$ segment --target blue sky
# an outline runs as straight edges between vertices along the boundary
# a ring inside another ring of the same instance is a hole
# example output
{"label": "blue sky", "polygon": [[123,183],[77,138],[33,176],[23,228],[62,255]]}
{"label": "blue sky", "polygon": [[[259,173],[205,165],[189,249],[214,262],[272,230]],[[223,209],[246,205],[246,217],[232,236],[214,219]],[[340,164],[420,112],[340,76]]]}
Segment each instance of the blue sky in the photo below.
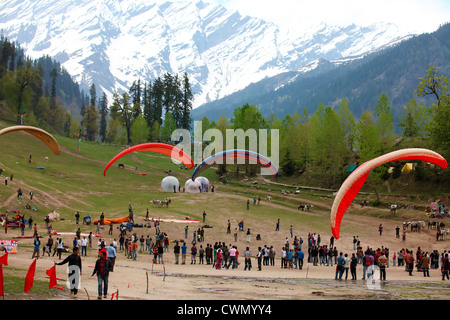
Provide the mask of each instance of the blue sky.
{"label": "blue sky", "polygon": [[364,26],[379,22],[388,22],[396,24],[400,29],[412,33],[433,32],[442,24],[450,21],[450,0],[342,0],[242,0],[217,0],[228,8],[236,9],[242,14],[258,17],[275,23],[279,26],[301,30],[324,22],[328,24],[341,26],[353,23]]}

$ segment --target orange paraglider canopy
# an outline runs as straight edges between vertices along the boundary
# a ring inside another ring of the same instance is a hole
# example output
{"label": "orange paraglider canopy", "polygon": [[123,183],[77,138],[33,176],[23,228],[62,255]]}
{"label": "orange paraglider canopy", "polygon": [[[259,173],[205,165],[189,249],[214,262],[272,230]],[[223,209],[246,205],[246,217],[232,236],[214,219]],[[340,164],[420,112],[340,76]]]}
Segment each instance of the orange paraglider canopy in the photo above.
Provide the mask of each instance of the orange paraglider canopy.
{"label": "orange paraglider canopy", "polygon": [[104,169],[103,175],[105,176],[106,172],[111,165],[120,158],[128,154],[133,152],[142,151],[153,152],[163,154],[171,157],[187,166],[189,169],[193,168],[194,164],[190,156],[182,150],[174,146],[162,143],[143,143],[145,144],[140,144],[129,148],[123,151],[118,154],[108,163]]}
{"label": "orange paraglider canopy", "polygon": [[42,141],[52,150],[55,155],[59,155],[60,153],[60,148],[58,143],[54,137],[50,134],[44,130],[36,127],[30,126],[17,125],[17,126],[8,127],[1,130],[0,131],[0,136],[7,133],[18,131],[24,131],[36,137]]}
{"label": "orange paraglider canopy", "polygon": [[[125,216],[127,217],[123,217],[115,219],[109,219],[105,218],[103,223],[104,225],[115,224],[120,224],[129,220],[129,216]],[[93,221],[93,224],[97,225],[100,221],[99,219]]]}
{"label": "orange paraglider canopy", "polygon": [[372,169],[383,164],[391,161],[412,160],[420,160],[429,162],[438,165],[443,169],[447,168],[447,162],[445,158],[433,151],[426,149],[412,148],[394,151],[368,161],[364,163],[352,172],[343,183],[334,200],[331,211],[331,229],[334,237],[338,240],[339,236],[340,227],[343,216],[350,204],[356,196],[363,185]]}

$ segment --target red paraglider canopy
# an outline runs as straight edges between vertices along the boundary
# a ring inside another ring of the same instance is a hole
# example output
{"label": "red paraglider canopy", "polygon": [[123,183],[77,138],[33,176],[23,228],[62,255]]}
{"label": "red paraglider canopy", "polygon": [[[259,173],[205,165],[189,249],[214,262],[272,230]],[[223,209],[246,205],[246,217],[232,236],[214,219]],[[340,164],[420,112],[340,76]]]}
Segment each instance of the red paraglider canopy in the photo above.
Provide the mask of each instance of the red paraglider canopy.
{"label": "red paraglider canopy", "polygon": [[194,167],[194,163],[190,156],[182,150],[174,146],[162,143],[143,143],[145,144],[140,144],[129,148],[123,151],[118,154],[108,163],[104,169],[103,175],[105,176],[106,172],[111,165],[120,158],[130,153],[139,151],[143,151],[159,153],[169,156],[182,163],[190,169]]}
{"label": "red paraglider canopy", "polygon": [[331,227],[333,235],[337,240],[339,236],[340,227],[343,216],[350,204],[356,196],[363,185],[372,169],[383,164],[391,161],[412,160],[420,160],[429,162],[438,165],[443,169],[447,168],[447,161],[442,156],[431,150],[416,148],[404,149],[395,151],[370,160],[364,163],[352,172],[344,182],[336,195],[331,211]]}

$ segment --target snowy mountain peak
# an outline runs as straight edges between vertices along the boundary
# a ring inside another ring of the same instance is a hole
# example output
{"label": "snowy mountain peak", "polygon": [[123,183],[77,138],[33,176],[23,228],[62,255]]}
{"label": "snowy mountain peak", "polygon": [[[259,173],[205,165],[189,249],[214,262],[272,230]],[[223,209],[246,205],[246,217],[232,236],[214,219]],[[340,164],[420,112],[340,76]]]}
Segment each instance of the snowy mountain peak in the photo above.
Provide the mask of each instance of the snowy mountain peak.
{"label": "snowy mountain peak", "polygon": [[216,1],[106,0],[14,0],[4,3],[0,15],[0,28],[5,36],[20,43],[26,54],[34,58],[48,55],[61,62],[62,66],[79,82],[82,88],[88,88],[92,83],[109,95],[115,90],[126,91],[134,80],[150,81],[167,73],[189,73],[195,96],[195,106],[217,99],[241,89],[251,83],[286,71],[297,70],[319,59],[335,60],[357,55],[379,48],[404,36],[392,24],[379,24],[367,27],[352,25],[343,28],[322,24],[303,33],[284,33],[275,25],[260,19],[242,15],[238,12],[228,10]]}

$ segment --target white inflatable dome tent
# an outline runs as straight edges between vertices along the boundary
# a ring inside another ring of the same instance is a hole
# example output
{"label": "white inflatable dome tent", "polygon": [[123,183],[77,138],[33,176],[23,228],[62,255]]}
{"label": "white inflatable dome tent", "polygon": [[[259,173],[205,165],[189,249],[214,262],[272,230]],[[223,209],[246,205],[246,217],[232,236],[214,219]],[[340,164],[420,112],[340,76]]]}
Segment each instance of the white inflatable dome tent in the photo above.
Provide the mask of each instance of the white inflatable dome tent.
{"label": "white inflatable dome tent", "polygon": [[188,193],[199,193],[200,191],[201,185],[200,181],[197,181],[197,179],[194,181],[191,180],[193,179],[190,179],[186,181],[185,186],[185,191]]}
{"label": "white inflatable dome tent", "polygon": [[209,180],[206,177],[200,176],[196,178],[195,179],[194,183],[198,181],[201,185],[201,191],[204,192],[208,192],[209,190],[210,184]]}
{"label": "white inflatable dome tent", "polygon": [[161,188],[163,191],[164,192],[172,192],[170,193],[178,192],[179,190],[179,186],[180,186],[179,182],[177,178],[173,176],[166,176],[161,182]]}

